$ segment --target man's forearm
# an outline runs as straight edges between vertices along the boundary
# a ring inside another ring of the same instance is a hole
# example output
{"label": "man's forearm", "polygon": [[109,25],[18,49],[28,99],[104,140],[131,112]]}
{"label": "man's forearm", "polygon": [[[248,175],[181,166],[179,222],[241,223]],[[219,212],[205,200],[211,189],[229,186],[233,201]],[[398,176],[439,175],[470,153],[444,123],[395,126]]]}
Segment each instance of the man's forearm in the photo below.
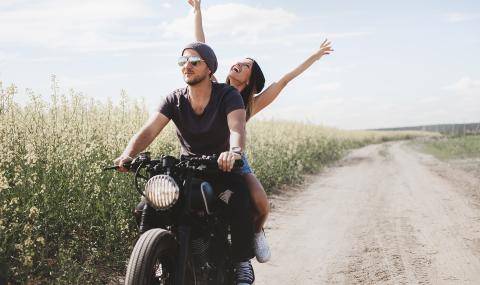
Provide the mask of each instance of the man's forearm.
{"label": "man's forearm", "polygon": [[231,112],[227,115],[227,119],[230,132],[230,136],[229,141],[230,145],[230,149],[236,147],[241,149],[243,152],[245,148],[246,134],[246,121],[245,119],[246,115],[246,111],[242,108]]}
{"label": "man's forearm", "polygon": [[140,131],[132,137],[127,146],[122,154],[123,156],[134,157],[139,153],[144,150],[151,144],[154,139],[154,137],[149,133],[144,131]]}
{"label": "man's forearm", "polygon": [[239,149],[243,152],[245,148],[245,139],[246,141],[245,129],[241,130],[235,131],[231,131],[230,134],[230,148],[231,150],[241,148]]}

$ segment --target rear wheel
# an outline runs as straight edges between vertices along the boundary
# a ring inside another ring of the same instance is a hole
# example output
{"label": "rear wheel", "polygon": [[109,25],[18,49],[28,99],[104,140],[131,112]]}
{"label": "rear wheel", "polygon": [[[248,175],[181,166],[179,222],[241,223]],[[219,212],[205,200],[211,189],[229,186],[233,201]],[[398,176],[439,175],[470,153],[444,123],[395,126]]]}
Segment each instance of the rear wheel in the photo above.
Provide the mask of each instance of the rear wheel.
{"label": "rear wheel", "polygon": [[169,285],[174,284],[176,243],[171,232],[159,228],[149,230],[140,236],[134,248],[129,260],[125,281],[125,285],[145,285],[150,284]]}

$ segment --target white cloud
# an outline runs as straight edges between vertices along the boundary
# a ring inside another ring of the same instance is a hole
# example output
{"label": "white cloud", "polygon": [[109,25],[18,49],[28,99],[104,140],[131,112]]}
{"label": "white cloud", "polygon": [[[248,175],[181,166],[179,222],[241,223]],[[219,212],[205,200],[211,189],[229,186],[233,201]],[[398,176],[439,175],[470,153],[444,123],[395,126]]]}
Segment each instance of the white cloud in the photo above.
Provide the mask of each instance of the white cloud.
{"label": "white cloud", "polygon": [[319,84],[313,89],[323,92],[327,92],[334,91],[338,90],[341,86],[341,83],[339,82],[331,82],[329,83],[325,83]]}
{"label": "white cloud", "polygon": [[12,60],[19,58],[19,55],[15,53],[8,53],[1,51],[0,52],[0,63]]}
{"label": "white cloud", "polygon": [[480,14],[462,13],[451,13],[446,15],[446,21],[448,22],[455,23],[469,21],[474,20],[480,18]]}
{"label": "white cloud", "polygon": [[21,1],[17,0],[2,0],[0,3],[0,8],[4,9],[9,8],[10,8],[15,5],[17,5],[21,3]]}
{"label": "white cloud", "polygon": [[79,1],[69,0],[65,1],[57,0],[46,0],[35,4],[31,2],[27,5],[20,1],[10,1],[10,9],[4,9],[0,14],[0,43],[7,43],[19,45],[35,46],[45,48],[63,48],[73,50],[97,50],[142,48],[152,44],[139,41],[126,41],[114,35],[116,31],[122,31],[128,21],[147,18],[151,15],[151,10],[144,1],[114,0],[104,0],[100,1],[90,0]]}
{"label": "white cloud", "polygon": [[[205,32],[208,38],[227,36],[233,41],[255,40],[269,33],[280,31],[290,26],[296,20],[296,15],[281,8],[271,9],[259,8],[241,4],[228,3],[228,4],[215,5],[203,10],[202,15],[204,20]],[[166,37],[177,37],[192,38],[194,18],[193,11],[185,17],[180,17],[169,23],[165,23],[162,28]]]}
{"label": "white cloud", "polygon": [[[339,74],[352,71],[359,67],[357,64],[345,64],[341,65],[336,62],[327,61],[329,60],[328,55],[325,59],[321,59],[321,63],[312,67],[302,76],[306,78],[319,78],[328,74]],[[306,54],[306,51],[302,52]],[[308,51],[311,52],[311,50]]]}
{"label": "white cloud", "polygon": [[444,87],[443,89],[447,90],[452,91],[461,95],[465,95],[476,94],[480,99],[480,80],[476,80],[469,77],[464,77],[452,84]]}
{"label": "white cloud", "polygon": [[170,3],[166,2],[164,3],[163,3],[160,5],[164,8],[168,8],[167,9],[172,7],[172,5]]}

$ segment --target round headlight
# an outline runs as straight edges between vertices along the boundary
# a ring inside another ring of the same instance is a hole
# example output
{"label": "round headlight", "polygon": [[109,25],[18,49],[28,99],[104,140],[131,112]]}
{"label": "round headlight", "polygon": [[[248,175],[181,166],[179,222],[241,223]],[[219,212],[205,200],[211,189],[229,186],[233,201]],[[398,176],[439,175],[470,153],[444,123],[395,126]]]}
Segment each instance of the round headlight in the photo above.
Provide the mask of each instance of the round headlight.
{"label": "round headlight", "polygon": [[145,186],[145,196],[150,205],[157,209],[164,210],[169,208],[175,204],[179,197],[179,188],[177,184],[171,176],[165,175],[156,175],[148,180]]}

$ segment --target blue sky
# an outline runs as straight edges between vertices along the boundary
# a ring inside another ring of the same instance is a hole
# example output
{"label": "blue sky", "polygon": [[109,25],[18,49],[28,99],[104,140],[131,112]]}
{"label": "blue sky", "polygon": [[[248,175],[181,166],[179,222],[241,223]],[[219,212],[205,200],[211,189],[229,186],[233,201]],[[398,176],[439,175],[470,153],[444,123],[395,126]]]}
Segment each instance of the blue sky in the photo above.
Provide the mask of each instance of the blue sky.
{"label": "blue sky", "polygon": [[[246,56],[254,57],[261,64],[269,84],[293,68],[312,53],[326,36],[332,40],[335,53],[322,59],[289,85],[275,102],[260,114],[258,118],[299,120],[348,129],[387,127],[442,123],[480,122],[480,1],[216,1],[202,0],[207,41],[215,50],[219,59],[217,78],[224,79],[228,68],[236,59]],[[56,74],[62,90],[72,89],[102,100],[107,98],[118,99],[123,88],[133,98],[144,98],[151,110],[171,90],[184,86],[176,61],[182,47],[193,40],[192,12],[185,0],[38,0],[0,0],[0,80],[5,85],[16,84],[22,94],[27,87],[48,98],[51,74]],[[25,97],[20,93],[19,101]]]}

